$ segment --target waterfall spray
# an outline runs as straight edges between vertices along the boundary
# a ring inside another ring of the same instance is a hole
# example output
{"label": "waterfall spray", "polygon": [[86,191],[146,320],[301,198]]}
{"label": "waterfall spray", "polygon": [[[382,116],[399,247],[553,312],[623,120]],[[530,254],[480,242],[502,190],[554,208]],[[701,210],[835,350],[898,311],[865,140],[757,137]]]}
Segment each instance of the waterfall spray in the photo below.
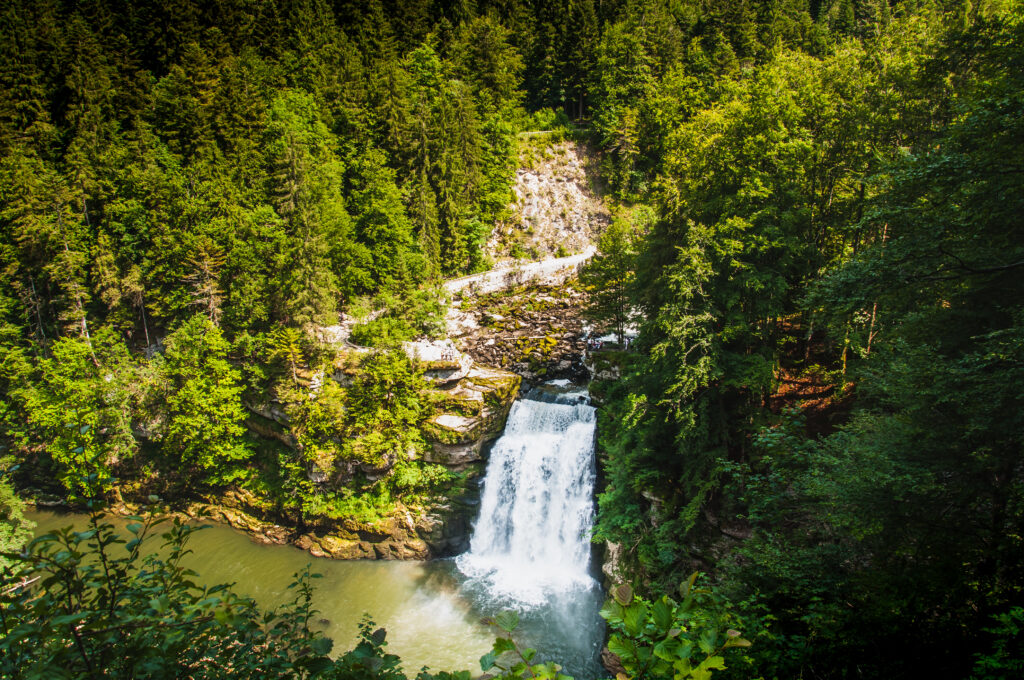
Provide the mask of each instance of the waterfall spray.
{"label": "waterfall spray", "polygon": [[514,403],[505,432],[492,449],[485,476],[481,508],[469,551],[456,559],[459,569],[471,579],[482,581],[492,598],[524,607],[544,604],[552,597],[572,590],[593,588],[596,584],[589,573],[590,551],[589,537],[593,519],[595,409],[587,403],[581,391],[557,396],[553,402],[526,398]]}

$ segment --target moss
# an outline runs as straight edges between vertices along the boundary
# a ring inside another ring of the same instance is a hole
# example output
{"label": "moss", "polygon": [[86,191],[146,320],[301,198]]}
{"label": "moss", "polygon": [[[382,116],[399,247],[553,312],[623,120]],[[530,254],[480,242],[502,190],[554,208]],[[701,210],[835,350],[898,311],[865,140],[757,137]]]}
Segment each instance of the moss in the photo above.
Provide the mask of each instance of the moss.
{"label": "moss", "polygon": [[484,406],[484,401],[477,392],[473,392],[466,390],[454,389],[435,392],[437,414],[447,413],[462,416],[479,416]]}
{"label": "moss", "polygon": [[421,427],[424,438],[432,442],[451,445],[474,442],[480,423],[480,419],[473,419],[474,423],[463,429],[457,430],[437,422],[444,414],[440,414],[432,417],[423,422]]}
{"label": "moss", "polygon": [[504,371],[492,371],[486,374],[479,373],[468,376],[466,381],[479,388],[483,388],[485,400],[494,406],[506,404],[510,405],[518,394],[522,379],[519,375]]}

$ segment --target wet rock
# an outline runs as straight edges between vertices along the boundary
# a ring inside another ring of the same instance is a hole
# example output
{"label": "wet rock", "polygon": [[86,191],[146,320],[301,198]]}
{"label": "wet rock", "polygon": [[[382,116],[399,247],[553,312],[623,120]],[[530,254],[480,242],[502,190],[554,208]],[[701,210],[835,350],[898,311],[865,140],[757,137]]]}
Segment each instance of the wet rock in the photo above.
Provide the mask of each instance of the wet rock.
{"label": "wet rock", "polygon": [[621,550],[621,545],[613,542],[605,542],[604,547],[604,558],[602,564],[601,570],[604,577],[604,584],[606,589],[610,589],[613,585],[621,582],[620,572]]}

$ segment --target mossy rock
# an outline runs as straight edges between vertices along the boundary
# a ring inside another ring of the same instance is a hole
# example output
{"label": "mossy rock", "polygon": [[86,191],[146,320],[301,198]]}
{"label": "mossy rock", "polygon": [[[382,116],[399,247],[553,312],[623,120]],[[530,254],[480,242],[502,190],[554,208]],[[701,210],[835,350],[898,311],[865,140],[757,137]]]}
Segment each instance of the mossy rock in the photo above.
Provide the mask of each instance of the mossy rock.
{"label": "mossy rock", "polygon": [[493,404],[511,404],[518,395],[522,379],[518,374],[498,369],[474,367],[467,377],[464,382],[484,393],[485,399]]}
{"label": "mossy rock", "polygon": [[433,416],[425,421],[422,426],[424,436],[428,441],[449,445],[464,444],[473,442],[480,439],[486,434],[490,419],[483,416],[470,417],[453,415],[445,413]]}
{"label": "mossy rock", "polygon": [[480,414],[484,406],[484,399],[480,391],[468,389],[459,386],[449,390],[441,390],[434,393],[438,396],[437,413],[446,413],[464,416],[476,416]]}
{"label": "mossy rock", "polygon": [[366,542],[357,540],[345,539],[329,535],[320,538],[318,542],[323,550],[332,557],[338,559],[357,559],[370,558],[374,557],[374,552]]}

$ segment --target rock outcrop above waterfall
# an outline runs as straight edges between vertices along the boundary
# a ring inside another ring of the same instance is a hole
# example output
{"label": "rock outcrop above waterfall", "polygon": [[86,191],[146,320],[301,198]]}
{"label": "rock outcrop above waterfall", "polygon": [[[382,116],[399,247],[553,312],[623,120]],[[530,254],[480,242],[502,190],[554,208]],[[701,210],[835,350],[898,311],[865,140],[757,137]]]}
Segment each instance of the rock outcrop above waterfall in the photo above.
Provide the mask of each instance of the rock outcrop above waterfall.
{"label": "rock outcrop above waterfall", "polygon": [[533,286],[480,296],[468,296],[452,301],[447,320],[449,334],[459,349],[469,355],[478,363],[500,367],[533,381],[562,377],[584,382],[589,376],[582,360],[585,348],[583,310],[587,304],[587,294],[571,281],[559,286]]}
{"label": "rock outcrop above waterfall", "polygon": [[510,408],[519,391],[521,379],[518,374],[475,364],[465,377],[453,386],[436,393],[440,400],[442,411],[427,419],[423,425],[424,437],[432,443],[432,451],[425,454],[425,460],[459,469],[472,462],[481,460],[483,445],[498,436],[504,427]]}

